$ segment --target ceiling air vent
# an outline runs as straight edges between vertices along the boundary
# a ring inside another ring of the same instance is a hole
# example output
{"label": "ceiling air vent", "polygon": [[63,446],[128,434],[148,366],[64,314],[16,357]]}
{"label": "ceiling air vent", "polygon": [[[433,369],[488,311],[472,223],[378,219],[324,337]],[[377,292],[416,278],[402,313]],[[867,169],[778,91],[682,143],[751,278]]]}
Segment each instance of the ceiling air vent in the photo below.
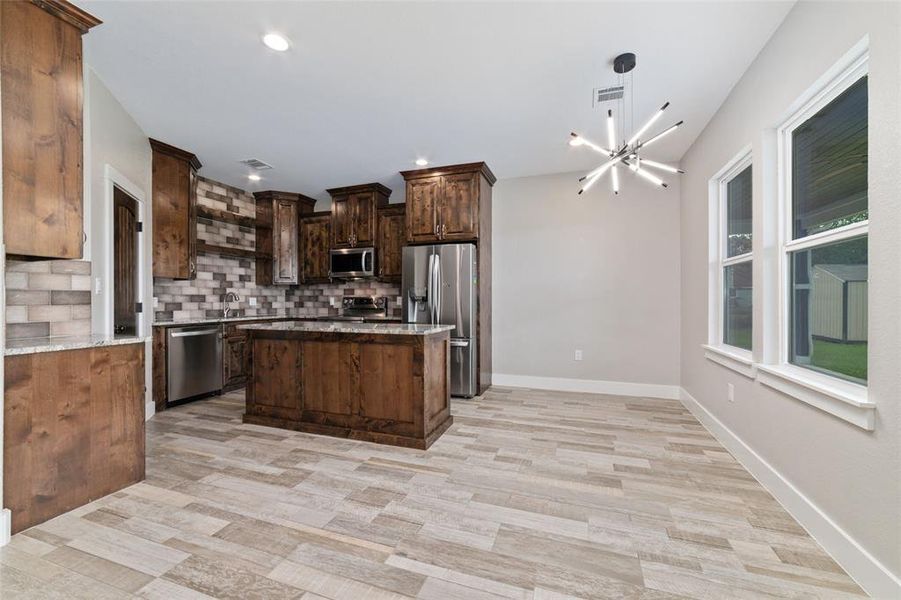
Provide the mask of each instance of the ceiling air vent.
{"label": "ceiling air vent", "polygon": [[612,86],[614,87],[600,88],[594,88],[594,104],[598,104],[609,101],[623,99],[624,91],[624,86]]}
{"label": "ceiling air vent", "polygon": [[270,165],[258,159],[252,158],[249,159],[241,160],[240,163],[250,167],[257,170],[264,170],[273,169],[272,165]]}

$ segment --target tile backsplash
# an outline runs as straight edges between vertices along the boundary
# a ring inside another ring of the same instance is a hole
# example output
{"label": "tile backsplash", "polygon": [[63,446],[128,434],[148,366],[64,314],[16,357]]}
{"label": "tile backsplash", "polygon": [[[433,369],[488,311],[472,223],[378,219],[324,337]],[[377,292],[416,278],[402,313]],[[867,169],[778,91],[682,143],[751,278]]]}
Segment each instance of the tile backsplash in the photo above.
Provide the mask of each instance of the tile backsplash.
{"label": "tile backsplash", "polygon": [[[399,285],[372,281],[341,282],[295,286],[258,286],[255,281],[255,265],[253,260],[200,253],[197,258],[197,274],[194,280],[183,281],[158,279],[154,281],[155,322],[176,321],[218,317],[222,315],[224,296],[231,291],[239,295],[241,301],[232,303],[234,316],[317,316],[339,313],[340,298],[346,295],[364,295],[387,296],[389,300],[389,315],[400,317],[401,309],[395,300],[400,294]],[[252,195],[243,190],[200,177],[198,181],[198,204],[246,216],[255,216],[255,201]],[[214,245],[252,249],[255,245],[255,229],[199,217],[197,233],[198,240]]]}
{"label": "tile backsplash", "polygon": [[9,340],[33,337],[68,335],[85,335],[91,333],[91,262],[75,260],[20,261],[10,260],[6,266],[6,335]]}

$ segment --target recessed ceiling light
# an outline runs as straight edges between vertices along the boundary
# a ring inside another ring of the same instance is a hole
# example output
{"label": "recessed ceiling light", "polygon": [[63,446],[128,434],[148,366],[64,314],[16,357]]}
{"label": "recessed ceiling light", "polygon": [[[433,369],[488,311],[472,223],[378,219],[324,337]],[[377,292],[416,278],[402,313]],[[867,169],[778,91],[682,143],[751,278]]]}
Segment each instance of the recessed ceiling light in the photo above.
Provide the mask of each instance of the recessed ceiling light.
{"label": "recessed ceiling light", "polygon": [[423,158],[418,158],[415,162],[416,165],[421,166],[425,166],[429,164],[428,160],[427,160]]}
{"label": "recessed ceiling light", "polygon": [[273,50],[281,52],[288,50],[290,46],[288,39],[281,35],[276,33],[267,33],[262,38],[265,45]]}
{"label": "recessed ceiling light", "polygon": [[254,174],[249,174],[247,178],[251,181],[257,182],[255,181],[260,181],[261,179],[260,175]]}

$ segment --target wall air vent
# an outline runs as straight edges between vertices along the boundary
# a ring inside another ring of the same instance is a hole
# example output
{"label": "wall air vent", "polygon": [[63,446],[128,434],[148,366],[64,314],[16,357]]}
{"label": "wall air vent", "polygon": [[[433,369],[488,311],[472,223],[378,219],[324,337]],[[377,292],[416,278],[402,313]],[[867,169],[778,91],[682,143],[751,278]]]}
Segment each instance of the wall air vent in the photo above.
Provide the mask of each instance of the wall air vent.
{"label": "wall air vent", "polygon": [[241,160],[240,163],[250,167],[257,170],[264,170],[273,169],[272,165],[270,165],[258,159],[252,158],[249,159]]}
{"label": "wall air vent", "polygon": [[623,98],[624,92],[624,86],[620,85],[621,86],[616,86],[604,88],[595,88],[593,97],[594,105],[600,104],[606,102]]}

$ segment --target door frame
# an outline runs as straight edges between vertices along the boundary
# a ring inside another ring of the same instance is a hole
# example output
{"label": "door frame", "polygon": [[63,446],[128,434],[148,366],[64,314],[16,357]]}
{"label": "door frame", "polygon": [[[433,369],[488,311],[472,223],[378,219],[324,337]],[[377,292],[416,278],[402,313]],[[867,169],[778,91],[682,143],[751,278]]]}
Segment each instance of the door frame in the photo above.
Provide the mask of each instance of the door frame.
{"label": "door frame", "polygon": [[145,280],[146,268],[145,236],[147,232],[146,207],[144,191],[109,164],[104,164],[103,236],[104,247],[108,249],[106,262],[103,274],[104,285],[102,289],[101,302],[103,307],[100,333],[113,334],[114,328],[114,297],[113,290],[114,270],[112,249],[114,245],[114,186],[118,188],[136,200],[138,221],[143,224],[142,231],[138,232],[137,270],[137,291],[136,296],[143,305],[143,310],[137,314],[136,331],[138,336],[150,336],[147,315],[153,308],[147,301]]}

